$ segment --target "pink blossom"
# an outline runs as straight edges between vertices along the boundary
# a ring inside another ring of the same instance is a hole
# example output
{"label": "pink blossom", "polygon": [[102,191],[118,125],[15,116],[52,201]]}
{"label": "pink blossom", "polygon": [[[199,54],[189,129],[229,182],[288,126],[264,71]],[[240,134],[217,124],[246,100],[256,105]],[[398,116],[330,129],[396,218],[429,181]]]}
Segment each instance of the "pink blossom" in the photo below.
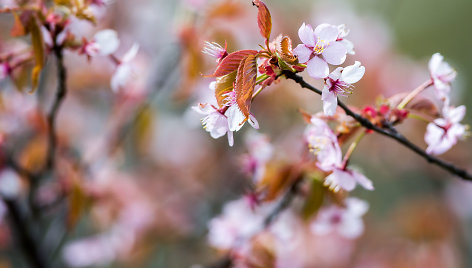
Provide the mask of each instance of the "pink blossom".
{"label": "pink blossom", "polygon": [[314,152],[317,158],[317,165],[321,170],[332,173],[325,178],[325,184],[330,186],[333,190],[337,191],[341,189],[348,191],[352,191],[355,187],[357,183],[368,190],[373,190],[374,188],[371,181],[361,173],[347,168],[347,163],[342,158],[342,153],[336,136],[327,124],[326,122],[316,117],[312,117],[311,123],[307,128],[305,132],[305,138],[309,145],[309,146]]}
{"label": "pink blossom", "polygon": [[9,169],[3,169],[0,173],[0,194],[3,198],[8,199],[13,199],[17,197],[20,193],[21,191],[21,183],[19,175],[13,170],[8,168]]}
{"label": "pink blossom", "polygon": [[206,41],[202,51],[202,53],[206,54],[215,58],[216,58],[216,62],[220,62],[222,59],[228,55],[227,50],[227,45],[225,42],[225,48],[222,47],[222,46],[215,42],[210,42]]}
{"label": "pink blossom", "polygon": [[458,139],[463,138],[466,134],[466,126],[459,123],[465,116],[466,108],[464,105],[455,108],[453,107],[448,107],[447,102],[443,109],[443,118],[439,118],[428,124],[427,129],[425,136],[425,140],[428,145],[426,152],[430,154],[434,154],[438,155],[448,151],[451,147],[457,143]]}
{"label": "pink blossom", "polygon": [[209,229],[208,240],[211,245],[217,248],[225,250],[233,249],[240,246],[255,234],[262,229],[265,216],[270,210],[270,205],[253,207],[248,199],[243,198],[231,202],[225,205],[223,210],[223,214],[220,216],[211,220],[209,224]]}
{"label": "pink blossom", "polygon": [[134,44],[130,49],[123,57],[119,63],[111,79],[111,87],[114,92],[118,92],[120,88],[125,87],[128,82],[133,74],[133,68],[131,62],[136,56],[138,52],[139,48],[139,44]]}
{"label": "pink blossom", "polygon": [[360,236],[364,230],[364,225],[361,217],[368,211],[369,204],[362,200],[355,198],[348,198],[346,201],[346,208],[335,205],[331,205],[330,207],[322,209],[314,221],[312,222],[311,227],[312,232],[318,235],[326,235],[334,232],[346,238],[354,239]]}
{"label": "pink blossom", "polygon": [[215,139],[219,138],[227,134],[229,146],[233,146],[234,142],[233,135],[233,131],[229,127],[228,118],[218,109],[214,106],[210,104],[205,103],[201,103],[196,106],[192,107],[195,111],[206,116],[202,120],[202,124],[205,130],[210,133],[211,137]]}
{"label": "pink blossom", "polygon": [[347,52],[348,52],[345,46],[342,42],[337,40],[340,33],[337,26],[326,24],[322,24],[318,26],[313,30],[311,26],[304,23],[299,29],[298,33],[300,40],[304,43],[298,45],[293,51],[301,63],[307,62],[307,70],[309,75],[315,78],[324,78],[328,76],[329,72],[328,64],[337,65],[341,64],[345,61]]}
{"label": "pink blossom", "polygon": [[340,67],[336,68],[325,80],[325,84],[322,92],[323,108],[325,115],[330,116],[334,115],[336,111],[337,105],[337,96],[339,95],[344,96],[351,93],[352,84],[358,82],[363,76],[365,72],[365,67],[361,66],[360,62],[356,61],[355,64],[344,68]]}
{"label": "pink blossom", "polygon": [[85,42],[82,48],[81,52],[85,54],[90,57],[94,57],[99,55],[103,56],[107,56],[115,53],[119,46],[120,42],[117,35],[116,31],[110,29],[106,29],[96,33],[93,38],[90,42]]}
{"label": "pink blossom", "polygon": [[446,62],[444,60],[443,56],[439,53],[435,53],[432,57],[429,62],[429,70],[433,85],[434,85],[440,98],[444,99],[447,98],[451,88],[451,85],[450,85],[456,76],[456,71]]}

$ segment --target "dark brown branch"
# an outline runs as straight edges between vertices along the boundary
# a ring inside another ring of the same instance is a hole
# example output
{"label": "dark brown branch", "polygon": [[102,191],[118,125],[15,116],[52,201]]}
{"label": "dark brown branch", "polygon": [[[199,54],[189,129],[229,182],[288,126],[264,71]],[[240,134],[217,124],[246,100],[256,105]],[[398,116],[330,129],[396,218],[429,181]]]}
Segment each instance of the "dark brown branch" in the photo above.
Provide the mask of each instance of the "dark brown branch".
{"label": "dark brown branch", "polygon": [[11,223],[10,225],[15,232],[18,239],[19,246],[21,247],[24,253],[27,257],[32,267],[41,268],[50,267],[48,266],[43,253],[38,246],[39,244],[37,240],[34,236],[32,232],[27,226],[26,219],[23,214],[21,209],[17,201],[8,199],[5,199],[4,201],[8,209],[9,219]]}
{"label": "dark brown branch", "polygon": [[55,161],[55,157],[57,146],[57,142],[56,123],[58,112],[63,102],[67,92],[67,88],[66,84],[67,74],[66,69],[64,65],[63,58],[63,48],[56,46],[53,50],[56,57],[57,79],[57,89],[54,101],[50,110],[47,117],[48,125],[48,149],[45,166],[43,172],[46,172],[54,169]]}
{"label": "dark brown branch", "polygon": [[[447,162],[429,154],[419,147],[411,142],[394,128],[390,126],[386,129],[381,128],[373,124],[367,119],[349,109],[344,103],[338,100],[338,105],[344,110],[346,114],[352,117],[364,127],[368,129],[372,130],[382,135],[386,136],[395,140],[414,152],[422,157],[427,161],[438,166],[451,173],[460,177],[465,180],[472,181],[472,175],[465,170],[457,167],[451,163]],[[309,84],[300,76],[296,74],[291,72],[285,71],[284,74],[287,78],[292,80],[298,83],[302,87],[310,90],[320,95],[321,95],[321,91]]]}

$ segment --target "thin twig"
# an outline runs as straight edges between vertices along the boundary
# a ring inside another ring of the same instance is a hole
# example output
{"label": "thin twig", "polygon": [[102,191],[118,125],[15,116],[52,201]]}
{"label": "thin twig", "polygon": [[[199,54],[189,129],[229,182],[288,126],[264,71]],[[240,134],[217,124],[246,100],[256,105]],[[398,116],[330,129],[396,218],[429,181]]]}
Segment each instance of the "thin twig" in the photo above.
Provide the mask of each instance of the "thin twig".
{"label": "thin twig", "polygon": [[[373,124],[367,119],[359,114],[355,113],[350,109],[342,102],[338,100],[338,105],[344,110],[346,114],[352,117],[364,127],[368,129],[372,130],[382,135],[386,136],[395,140],[414,152],[422,157],[428,162],[436,165],[442,168],[450,173],[458,176],[465,180],[472,181],[472,175],[465,170],[455,166],[451,163],[447,162],[429,154],[425,151],[416,145],[411,142],[394,128],[393,126],[389,126],[388,129],[384,129],[377,126]],[[321,95],[321,91],[309,84],[300,76],[294,73],[285,70],[284,74],[287,78],[292,80],[298,83],[302,87],[310,90],[320,95]]]}

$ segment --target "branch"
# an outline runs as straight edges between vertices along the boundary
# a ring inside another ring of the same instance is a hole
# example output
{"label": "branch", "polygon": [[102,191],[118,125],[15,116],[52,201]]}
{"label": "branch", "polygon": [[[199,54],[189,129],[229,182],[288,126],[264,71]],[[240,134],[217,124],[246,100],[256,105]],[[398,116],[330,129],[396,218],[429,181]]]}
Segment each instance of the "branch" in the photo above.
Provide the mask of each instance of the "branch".
{"label": "branch", "polygon": [[[344,110],[346,114],[352,117],[364,127],[371,130],[395,140],[417,154],[424,158],[428,162],[436,165],[449,172],[450,173],[458,176],[465,180],[472,181],[472,175],[465,170],[457,167],[451,163],[447,162],[429,154],[419,147],[408,140],[408,139],[398,132],[391,125],[387,130],[379,127],[373,124],[367,119],[360,115],[354,112],[350,109],[342,102],[338,100],[338,105]],[[300,76],[294,73],[287,71],[282,72],[287,78],[292,80],[299,84],[303,88],[308,89],[320,95],[322,92],[318,89],[309,84]]]}
{"label": "branch", "polygon": [[53,50],[56,57],[57,78],[58,82],[56,95],[51,109],[49,112],[47,117],[49,129],[48,138],[48,150],[46,158],[46,163],[43,171],[41,172],[46,172],[53,169],[55,164],[55,154],[57,146],[56,121],[59,109],[65,97],[67,92],[67,88],[66,84],[67,74],[66,69],[63,62],[63,51],[62,47],[55,46]]}
{"label": "branch", "polygon": [[32,267],[40,268],[44,268],[49,267],[43,254],[38,246],[39,242],[36,240],[31,231],[27,226],[25,217],[22,214],[21,209],[17,201],[8,199],[3,199],[8,208],[9,218],[11,222],[10,227],[16,231],[17,236],[19,240],[19,245],[27,256]]}

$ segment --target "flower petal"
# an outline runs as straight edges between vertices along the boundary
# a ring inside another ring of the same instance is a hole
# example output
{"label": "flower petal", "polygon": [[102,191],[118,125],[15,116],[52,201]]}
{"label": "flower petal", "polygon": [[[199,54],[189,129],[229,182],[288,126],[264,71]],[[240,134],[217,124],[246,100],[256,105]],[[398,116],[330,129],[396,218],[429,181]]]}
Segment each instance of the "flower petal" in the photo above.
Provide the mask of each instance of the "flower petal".
{"label": "flower petal", "polygon": [[365,176],[363,174],[353,170],[350,172],[352,173],[352,177],[363,187],[368,190],[374,190],[373,184],[371,180],[370,180]]}
{"label": "flower petal", "polygon": [[350,173],[347,172],[337,168],[333,170],[335,171],[331,174],[325,179],[327,183],[332,185],[336,185],[347,191],[351,191],[355,188],[356,182]]}
{"label": "flower petal", "polygon": [[312,58],[312,59],[308,61],[307,66],[307,71],[310,76],[317,79],[321,79],[327,77],[329,73],[329,69],[328,64],[324,60],[317,56],[316,56]]}
{"label": "flower petal", "polygon": [[111,29],[107,29],[98,32],[94,35],[94,39],[97,44],[98,44],[99,48],[99,53],[103,56],[109,55],[113,53],[118,49],[120,42],[118,38],[117,32]]}
{"label": "flower petal", "polygon": [[330,64],[335,65],[339,65],[345,62],[347,51],[345,46],[339,42],[335,42],[333,43],[332,43],[324,50],[322,54],[325,60]]}
{"label": "flower petal", "polygon": [[308,46],[313,47],[315,46],[315,39],[312,27],[308,24],[307,26],[304,22],[300,28],[299,27],[298,34],[300,39],[304,44]]}
{"label": "flower petal", "polygon": [[313,52],[312,49],[308,48],[305,44],[300,44],[293,50],[293,54],[297,56],[300,63],[304,63],[308,61]]}
{"label": "flower petal", "polygon": [[315,28],[314,33],[317,38],[317,41],[322,40],[326,42],[331,42],[336,41],[337,37],[338,37],[339,33],[338,27],[333,25],[327,24],[320,24]]}
{"label": "flower petal", "polygon": [[125,62],[129,62],[134,59],[134,58],[137,54],[139,49],[139,44],[135,43],[130,49],[123,57],[122,61]]}
{"label": "flower petal", "polygon": [[337,106],[337,96],[334,92],[330,91],[328,86],[325,86],[323,89],[322,93],[323,107],[324,114],[328,116],[332,116],[335,114]]}
{"label": "flower petal", "polygon": [[362,67],[360,62],[356,61],[353,65],[345,67],[342,72],[341,76],[341,80],[349,84],[352,84],[358,82],[363,76],[365,72],[365,68],[363,65]]}
{"label": "flower petal", "polygon": [[244,120],[246,119],[245,115],[241,112],[237,104],[235,104],[230,106],[227,110],[225,114],[227,117],[229,129],[231,131],[237,131],[241,129],[244,124]]}

